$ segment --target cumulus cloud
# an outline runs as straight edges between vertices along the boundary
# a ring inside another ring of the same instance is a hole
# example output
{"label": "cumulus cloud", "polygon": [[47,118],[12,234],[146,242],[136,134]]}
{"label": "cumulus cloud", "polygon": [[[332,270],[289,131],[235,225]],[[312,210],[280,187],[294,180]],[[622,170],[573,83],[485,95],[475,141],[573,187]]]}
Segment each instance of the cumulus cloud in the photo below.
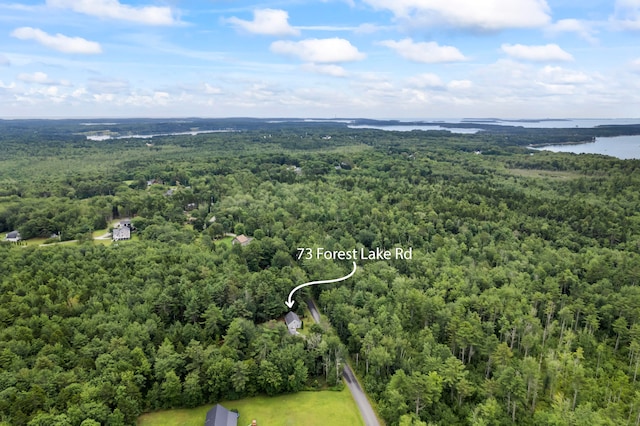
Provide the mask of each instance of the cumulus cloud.
{"label": "cumulus cloud", "polygon": [[304,70],[317,73],[331,76],[336,77],[346,77],[348,74],[346,70],[342,67],[338,65],[332,64],[319,65],[312,63],[308,63],[303,65]]}
{"label": "cumulus cloud", "polygon": [[562,19],[546,27],[545,30],[548,34],[555,35],[561,33],[574,33],[583,39],[588,41],[591,43],[595,43],[598,39],[593,35],[597,32],[594,29],[592,24],[587,22],[575,19]]}
{"label": "cumulus cloud", "polygon": [[51,35],[39,29],[28,27],[21,27],[14,30],[10,35],[21,40],[33,40],[44,46],[64,53],[83,54],[97,54],[103,52],[99,43],[91,41],[78,37],[69,37],[61,34]]}
{"label": "cumulus cloud", "polygon": [[363,0],[375,9],[389,10],[399,19],[430,25],[445,25],[458,28],[476,29],[493,31],[509,28],[531,28],[544,26],[550,21],[549,8],[545,0],[450,0],[446,1],[436,0]]}
{"label": "cumulus cloud", "polygon": [[439,76],[435,74],[431,73],[425,73],[418,75],[414,76],[408,79],[408,82],[410,86],[418,88],[439,88],[444,86],[444,84]]}
{"label": "cumulus cloud", "polygon": [[616,0],[614,11],[614,15],[610,18],[616,25],[623,29],[634,30],[640,30],[640,0]]}
{"label": "cumulus cloud", "polygon": [[46,73],[42,72],[36,72],[32,73],[20,73],[17,78],[21,81],[26,83],[53,86],[73,86],[68,80],[62,80],[58,81],[50,78]]}
{"label": "cumulus cloud", "polygon": [[554,84],[568,84],[572,85],[577,84],[584,84],[590,82],[591,78],[586,74],[582,72],[553,66],[545,66],[539,73],[540,79],[547,83]]}
{"label": "cumulus cloud", "polygon": [[171,97],[168,92],[160,91],[155,91],[151,94],[147,94],[133,93],[124,99],[123,104],[140,107],[167,106]]}
{"label": "cumulus cloud", "polygon": [[30,83],[43,84],[45,85],[54,84],[54,81],[50,79],[46,73],[42,72],[35,72],[33,73],[22,73],[18,75],[18,79],[24,82]]}
{"label": "cumulus cloud", "polygon": [[468,80],[451,80],[447,85],[448,88],[452,90],[465,90],[469,89],[473,87],[473,85],[472,81]]}
{"label": "cumulus cloud", "polygon": [[237,28],[255,34],[281,36],[295,36],[299,35],[300,31],[292,26],[288,23],[288,14],[285,10],[267,9],[258,9],[254,11],[254,17],[253,21],[243,20],[233,16],[225,21],[233,25]]}
{"label": "cumulus cloud", "polygon": [[96,17],[134,22],[146,25],[170,25],[177,22],[170,7],[150,6],[133,6],[122,4],[117,0],[45,0],[48,6],[60,8],[70,9],[76,12]]}
{"label": "cumulus cloud", "polygon": [[10,61],[5,55],[1,54],[0,55],[0,66],[8,66],[12,63]]}
{"label": "cumulus cloud", "polygon": [[204,85],[204,93],[210,95],[217,95],[222,93],[222,91],[219,87],[211,86],[210,84],[206,83]]}
{"label": "cumulus cloud", "polygon": [[356,61],[364,59],[366,56],[362,53],[346,39],[338,38],[329,38],[327,39],[307,39],[295,42],[291,41],[277,41],[271,44],[270,50],[275,53],[284,55],[295,56],[306,62],[313,63],[336,63]]}
{"label": "cumulus cloud", "polygon": [[426,63],[436,63],[464,61],[466,58],[458,49],[452,46],[441,46],[434,42],[413,42],[412,39],[408,38],[400,41],[388,40],[380,42],[381,45],[388,47],[394,50],[401,56],[413,62]]}
{"label": "cumulus cloud", "polygon": [[437,75],[432,73],[423,73],[407,79],[407,83],[408,87],[423,90],[428,89],[440,91],[460,91],[470,89],[473,83],[469,80],[452,80],[446,83]]}
{"label": "cumulus cloud", "polygon": [[541,45],[503,44],[501,47],[502,51],[513,58],[537,62],[552,61],[572,61],[573,59],[572,55],[560,48],[558,45],[554,44]]}

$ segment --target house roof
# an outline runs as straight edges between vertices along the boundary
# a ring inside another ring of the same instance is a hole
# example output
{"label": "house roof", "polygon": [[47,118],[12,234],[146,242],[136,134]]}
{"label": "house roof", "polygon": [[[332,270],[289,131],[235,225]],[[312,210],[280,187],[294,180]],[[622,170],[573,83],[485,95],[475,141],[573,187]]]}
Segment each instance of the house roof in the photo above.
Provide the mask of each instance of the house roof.
{"label": "house roof", "polygon": [[220,404],[218,404],[207,412],[205,423],[205,426],[237,426],[238,414],[234,412],[228,410]]}
{"label": "house roof", "polygon": [[233,240],[242,245],[248,244],[251,240],[252,242],[252,238],[245,236],[247,235],[241,234],[242,235],[237,235]]}
{"label": "house roof", "polygon": [[12,231],[6,234],[6,238],[18,238],[20,237],[20,233],[17,231]]}
{"label": "house roof", "polygon": [[112,236],[113,240],[128,239],[132,238],[131,237],[131,232],[130,228],[124,226],[120,228],[115,228],[114,227]]}
{"label": "house roof", "polygon": [[291,311],[285,315],[285,321],[287,325],[291,324],[294,321],[300,321],[300,319],[298,315],[295,312]]}

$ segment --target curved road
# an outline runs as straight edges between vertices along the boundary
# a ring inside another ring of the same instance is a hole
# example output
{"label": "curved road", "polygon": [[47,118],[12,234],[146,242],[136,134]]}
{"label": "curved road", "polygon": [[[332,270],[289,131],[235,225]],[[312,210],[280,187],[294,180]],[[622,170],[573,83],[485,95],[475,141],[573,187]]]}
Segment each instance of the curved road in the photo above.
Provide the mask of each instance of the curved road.
{"label": "curved road", "polygon": [[[371,405],[368,400],[364,391],[361,387],[349,365],[346,363],[343,371],[343,376],[361,413],[365,426],[381,426],[379,421],[376,416]],[[316,323],[320,323],[320,316],[317,308],[315,304],[312,300],[308,300],[307,303],[312,316]]]}

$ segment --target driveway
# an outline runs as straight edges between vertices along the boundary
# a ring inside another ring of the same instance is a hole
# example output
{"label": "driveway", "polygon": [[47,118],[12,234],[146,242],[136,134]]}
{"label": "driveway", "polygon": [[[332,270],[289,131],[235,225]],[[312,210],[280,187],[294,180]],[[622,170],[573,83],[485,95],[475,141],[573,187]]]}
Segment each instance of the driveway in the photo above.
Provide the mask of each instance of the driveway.
{"label": "driveway", "polygon": [[[343,372],[343,376],[348,387],[360,411],[365,426],[380,426],[380,423],[375,414],[374,410],[369,402],[365,393],[358,381],[349,365],[346,363]],[[308,300],[307,302],[311,315],[318,324],[320,321],[320,315],[316,305],[312,300]]]}

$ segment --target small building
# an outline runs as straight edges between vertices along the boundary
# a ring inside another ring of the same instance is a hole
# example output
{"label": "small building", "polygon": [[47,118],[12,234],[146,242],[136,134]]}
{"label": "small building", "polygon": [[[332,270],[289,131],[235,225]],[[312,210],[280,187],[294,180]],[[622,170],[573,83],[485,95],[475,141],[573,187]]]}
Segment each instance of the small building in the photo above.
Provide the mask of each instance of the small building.
{"label": "small building", "polygon": [[219,404],[218,404],[207,412],[206,419],[204,425],[207,426],[237,426],[238,416],[239,418],[239,414],[226,409],[226,408]]}
{"label": "small building", "polygon": [[242,246],[245,246],[249,244],[253,239],[253,238],[248,237],[243,234],[239,235],[237,235],[232,241],[232,245],[238,244]]}
{"label": "small building", "polygon": [[19,232],[17,231],[13,231],[6,234],[5,241],[14,242],[18,242],[21,240],[21,236]]}
{"label": "small building", "polygon": [[120,227],[117,227],[113,229],[112,237],[113,241],[127,240],[131,239],[131,228],[124,226]]}
{"label": "small building", "polygon": [[297,330],[301,328],[302,326],[302,322],[299,317],[295,312],[291,311],[285,315],[285,322],[290,333],[293,334],[297,334]]}

